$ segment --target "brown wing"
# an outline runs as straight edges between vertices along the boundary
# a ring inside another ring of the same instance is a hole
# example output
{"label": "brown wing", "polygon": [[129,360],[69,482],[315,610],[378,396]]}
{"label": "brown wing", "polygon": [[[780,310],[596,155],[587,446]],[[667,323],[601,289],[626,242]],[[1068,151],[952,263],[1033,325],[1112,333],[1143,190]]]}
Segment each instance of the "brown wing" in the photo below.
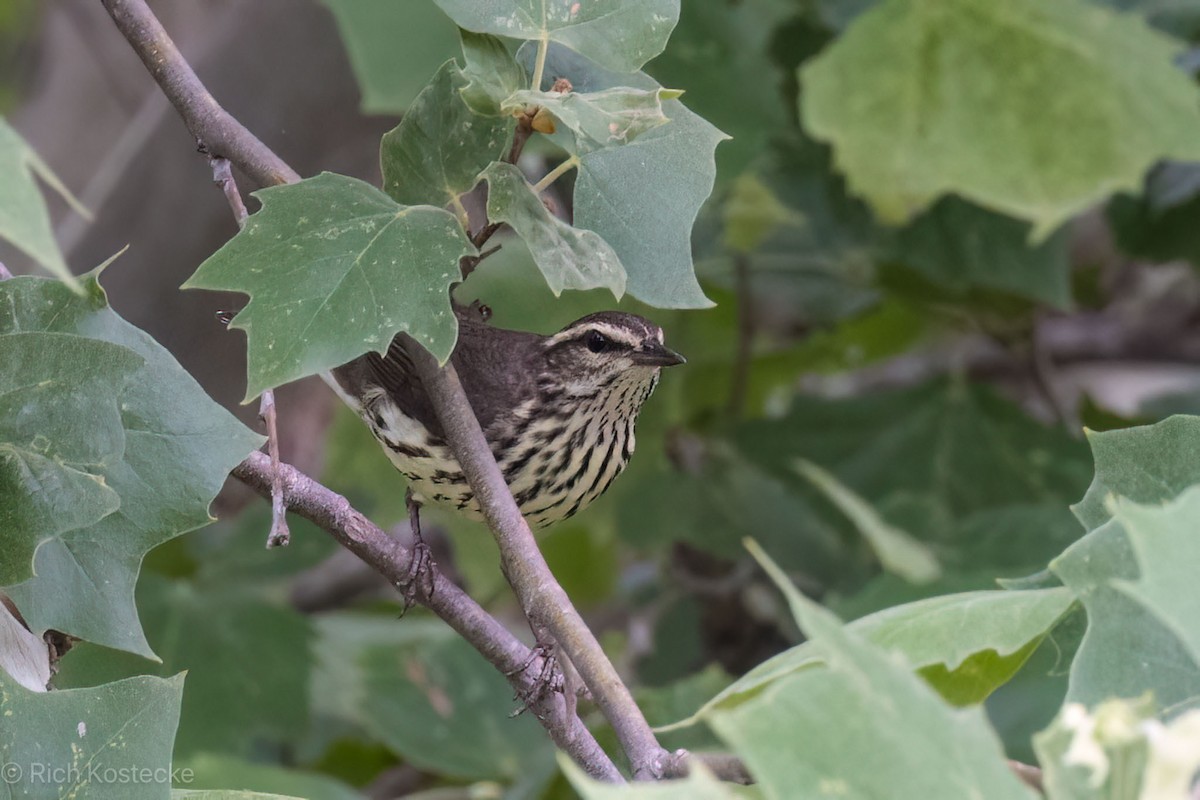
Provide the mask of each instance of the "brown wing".
{"label": "brown wing", "polygon": [[[482,428],[486,431],[498,417],[510,411],[536,392],[538,365],[542,350],[542,337],[535,334],[494,328],[460,316],[459,338],[451,360],[457,370],[467,396]],[[376,387],[382,389],[402,413],[417,420],[435,436],[442,437],[443,432],[428,396],[416,373],[407,348],[419,346],[403,334],[394,338],[385,356],[371,352],[333,370],[334,377],[347,394],[360,399]]]}

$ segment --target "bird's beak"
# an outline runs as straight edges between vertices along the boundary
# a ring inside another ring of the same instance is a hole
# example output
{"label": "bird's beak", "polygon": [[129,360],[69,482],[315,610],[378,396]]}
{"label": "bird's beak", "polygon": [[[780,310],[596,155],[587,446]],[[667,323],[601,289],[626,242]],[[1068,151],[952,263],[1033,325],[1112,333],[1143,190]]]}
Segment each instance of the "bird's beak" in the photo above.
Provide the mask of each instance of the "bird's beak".
{"label": "bird's beak", "polygon": [[646,340],[637,350],[633,351],[632,356],[635,364],[642,366],[664,367],[685,364],[686,360],[683,356],[654,340]]}

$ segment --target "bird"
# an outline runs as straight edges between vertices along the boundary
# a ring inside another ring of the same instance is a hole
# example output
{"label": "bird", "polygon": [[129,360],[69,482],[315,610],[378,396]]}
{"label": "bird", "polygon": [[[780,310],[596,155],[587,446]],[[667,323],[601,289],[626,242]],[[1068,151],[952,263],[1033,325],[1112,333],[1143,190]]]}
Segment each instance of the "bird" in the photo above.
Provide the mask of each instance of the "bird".
{"label": "bird", "polygon": [[[604,311],[584,316],[549,336],[487,325],[488,309],[476,305],[455,310],[459,320],[458,340],[450,359],[517,506],[532,528],[540,528],[571,517],[602,495],[627,465],[635,447],[635,426],[640,410],[659,382],[662,368],[686,363],[684,357],[665,346],[662,328],[631,312]],[[408,478],[411,502],[449,507],[472,519],[483,520],[481,509],[446,439],[432,403],[413,366],[409,348],[420,346],[402,333],[392,340],[386,353],[369,352],[332,370],[328,384],[368,427],[394,466]]]}

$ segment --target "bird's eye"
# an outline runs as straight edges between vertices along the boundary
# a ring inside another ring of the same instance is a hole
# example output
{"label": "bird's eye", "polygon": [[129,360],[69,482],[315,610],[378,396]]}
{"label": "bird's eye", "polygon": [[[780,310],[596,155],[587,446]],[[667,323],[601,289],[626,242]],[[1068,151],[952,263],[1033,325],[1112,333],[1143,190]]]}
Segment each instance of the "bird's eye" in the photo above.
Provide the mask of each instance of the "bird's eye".
{"label": "bird's eye", "polygon": [[588,349],[593,353],[600,353],[608,349],[610,345],[610,340],[599,332],[593,330],[588,333],[585,339],[585,343]]}

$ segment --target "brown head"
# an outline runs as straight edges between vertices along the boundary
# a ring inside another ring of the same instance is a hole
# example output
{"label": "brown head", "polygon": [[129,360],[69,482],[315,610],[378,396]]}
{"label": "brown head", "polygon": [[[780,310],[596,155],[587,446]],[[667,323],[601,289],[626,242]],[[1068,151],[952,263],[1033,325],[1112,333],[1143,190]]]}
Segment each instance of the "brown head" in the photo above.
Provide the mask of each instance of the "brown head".
{"label": "brown head", "polygon": [[543,342],[546,369],[541,377],[543,382],[555,382],[570,396],[594,395],[607,389],[644,384],[647,396],[657,381],[661,368],[686,363],[684,358],[664,345],[662,329],[643,317],[622,312],[607,311],[591,314],[573,322]]}

